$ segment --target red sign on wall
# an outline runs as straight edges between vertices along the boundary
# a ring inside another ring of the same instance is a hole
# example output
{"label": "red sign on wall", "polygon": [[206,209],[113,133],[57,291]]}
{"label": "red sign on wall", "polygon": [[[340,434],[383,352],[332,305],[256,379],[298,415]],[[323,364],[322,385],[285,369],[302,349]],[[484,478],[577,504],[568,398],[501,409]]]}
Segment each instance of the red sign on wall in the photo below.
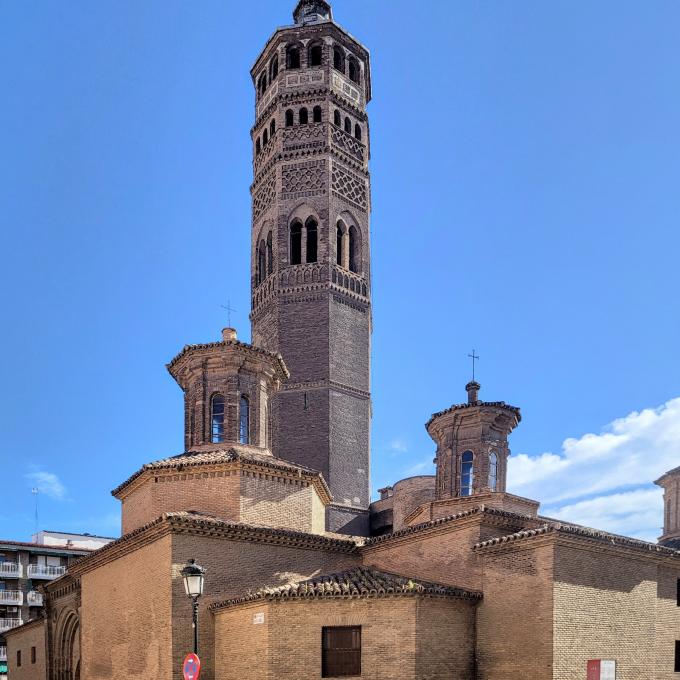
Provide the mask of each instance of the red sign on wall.
{"label": "red sign on wall", "polygon": [[587,663],[587,680],[616,680],[616,661],[612,660],[589,660]]}
{"label": "red sign on wall", "polygon": [[601,660],[591,660],[587,662],[587,680],[601,680],[601,674],[600,676],[601,668]]}

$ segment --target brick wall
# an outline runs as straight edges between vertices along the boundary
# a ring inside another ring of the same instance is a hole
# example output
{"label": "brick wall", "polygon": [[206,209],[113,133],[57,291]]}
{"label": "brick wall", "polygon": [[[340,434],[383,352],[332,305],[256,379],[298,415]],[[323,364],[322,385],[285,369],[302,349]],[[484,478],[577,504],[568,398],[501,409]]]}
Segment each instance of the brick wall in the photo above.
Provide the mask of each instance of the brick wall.
{"label": "brick wall", "polygon": [[[362,677],[374,680],[431,680],[443,678],[472,680],[473,657],[474,605],[463,601],[422,598],[387,597],[383,598],[337,600],[319,599],[265,602],[219,611],[215,618],[216,642],[219,680],[315,680],[321,676],[321,630],[323,626],[361,625],[362,629]],[[254,624],[254,614],[263,614],[265,623]]]}
{"label": "brick wall", "polygon": [[[483,554],[483,599],[477,610],[477,680],[552,680],[553,632],[553,547],[549,542],[539,545],[534,543]],[[585,676],[578,676],[578,680],[584,680]]]}
{"label": "brick wall", "polygon": [[419,598],[416,602],[416,680],[438,680],[446,678],[454,678],[458,680],[475,680],[475,627],[476,605],[467,601],[430,598]]}
{"label": "brick wall", "polygon": [[[46,624],[44,618],[25,625],[11,632],[5,634],[7,645],[7,661],[9,676],[12,680],[45,680],[46,676]],[[21,666],[17,665],[18,652],[21,656]],[[35,649],[35,662],[32,661],[32,649]]]}
{"label": "brick wall", "polygon": [[656,680],[676,680],[679,676],[674,671],[674,653],[675,641],[680,639],[680,608],[677,602],[677,598],[680,579],[680,566],[676,567],[665,565],[659,565],[657,573],[657,582],[655,624],[654,667],[656,671]]}
{"label": "brick wall", "polygon": [[434,500],[435,494],[435,476],[418,476],[401,480],[393,485],[393,531],[399,530],[405,526],[404,518],[422,504]]}
{"label": "brick wall", "polygon": [[434,531],[408,534],[404,537],[387,538],[386,540],[366,546],[362,551],[364,564],[386,571],[416,577],[435,582],[477,590],[481,589],[482,581],[481,564],[476,554],[471,550],[474,544],[492,537],[511,533],[520,527],[516,524],[500,525],[486,524],[482,515],[474,515],[439,527]]}
{"label": "brick wall", "polygon": [[155,476],[149,475],[124,498],[122,509],[122,525],[124,534],[149,523],[166,512],[196,511],[230,521],[319,533],[325,531],[325,510],[316,490],[307,480],[234,467],[234,469],[215,468],[193,473],[183,472],[162,472]]}
{"label": "brick wall", "polygon": [[81,620],[81,678],[89,680],[127,680],[131,677],[139,677],[169,680],[172,676],[171,666],[172,656],[171,558],[171,537],[167,536],[86,573],[81,577],[82,593]]}
{"label": "brick wall", "polygon": [[[653,677],[657,654],[655,643],[655,617],[657,609],[657,565],[646,556],[637,557],[633,552],[620,553],[587,545],[573,546],[557,544],[555,555],[554,611],[555,630],[554,651],[554,680],[570,680],[584,675],[587,659],[611,659],[617,661],[617,680],[635,680]],[[668,645],[659,654],[664,660],[660,665],[666,667],[666,675],[658,675],[657,679],[671,677],[674,646],[665,634]],[[680,618],[676,612],[674,630],[678,633]]]}
{"label": "brick wall", "polygon": [[264,585],[278,586],[294,580],[302,580],[325,573],[334,573],[359,564],[359,555],[250,542],[229,540],[186,534],[173,535],[173,551],[172,555],[173,571],[172,593],[173,647],[172,653],[174,674],[166,677],[181,680],[180,664],[183,657],[191,647],[191,608],[179,575],[180,568],[192,557],[206,569],[205,594],[201,601],[200,625],[202,658],[205,662],[201,680],[224,680],[219,676],[214,676],[214,637],[213,616],[206,608],[211,602],[245,595],[249,589],[256,590]]}

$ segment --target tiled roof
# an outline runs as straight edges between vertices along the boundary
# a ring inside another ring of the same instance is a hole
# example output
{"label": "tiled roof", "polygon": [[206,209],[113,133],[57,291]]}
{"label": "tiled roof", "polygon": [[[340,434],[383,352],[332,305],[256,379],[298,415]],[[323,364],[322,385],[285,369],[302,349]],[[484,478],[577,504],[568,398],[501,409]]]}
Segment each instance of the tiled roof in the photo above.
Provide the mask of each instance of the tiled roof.
{"label": "tiled roof", "polygon": [[206,350],[220,348],[233,347],[251,353],[266,357],[275,361],[277,368],[285,379],[289,377],[289,372],[280,353],[271,352],[262,348],[235,340],[198,344],[188,344],[167,364],[167,368],[171,372],[177,362],[188,353],[197,350]]}
{"label": "tiled roof", "polygon": [[680,557],[680,552],[657,544],[572,524],[555,521],[534,529],[526,529],[512,534],[494,538],[478,543],[473,548],[481,549],[515,542],[537,536],[557,533],[596,541],[616,547],[622,547],[652,553],[675,557]]}
{"label": "tiled roof", "polygon": [[320,472],[305,467],[267,454],[232,447],[228,449],[214,449],[205,451],[187,452],[146,464],[110,493],[115,496],[133,481],[148,470],[156,470],[181,468],[182,470],[197,466],[236,462],[250,463],[276,470],[298,473],[308,477],[312,476],[319,479],[330,498],[330,491]]}
{"label": "tiled roof", "polygon": [[342,572],[313,578],[276,587],[262,588],[255,592],[250,592],[244,597],[211,604],[210,609],[214,610],[258,600],[275,600],[313,598],[366,598],[371,597],[423,595],[430,596],[460,598],[477,600],[483,596],[480,592],[451,587],[414,578],[410,578],[365,567],[356,567]]}
{"label": "tiled roof", "polygon": [[69,567],[69,573],[78,575],[92,567],[116,558],[169,532],[184,533],[226,538],[233,540],[290,546],[305,549],[315,549],[352,554],[358,553],[359,545],[357,541],[350,538],[339,538],[333,535],[313,534],[300,531],[233,522],[198,513],[183,511],[165,513],[161,516],[82,558]]}
{"label": "tiled roof", "polygon": [[438,526],[450,523],[478,514],[482,514],[521,521],[535,522],[535,518],[528,516],[488,507],[482,504],[478,506],[455,514],[418,524],[406,527],[397,531],[367,539],[363,545],[370,546],[406,536],[414,533],[418,533]]}
{"label": "tiled roof", "polygon": [[433,414],[426,424],[426,430],[434,420],[453,411],[462,410],[478,407],[497,408],[505,409],[514,413],[517,418],[518,422],[521,421],[521,412],[519,408],[505,403],[504,401],[493,402],[479,401],[469,403],[467,402],[453,405],[449,408]]}

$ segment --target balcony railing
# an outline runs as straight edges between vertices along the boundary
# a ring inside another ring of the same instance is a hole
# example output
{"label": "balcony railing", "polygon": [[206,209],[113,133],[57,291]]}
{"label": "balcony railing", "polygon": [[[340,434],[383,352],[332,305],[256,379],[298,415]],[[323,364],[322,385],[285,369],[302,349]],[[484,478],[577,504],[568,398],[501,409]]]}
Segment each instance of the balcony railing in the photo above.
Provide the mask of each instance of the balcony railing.
{"label": "balcony railing", "polygon": [[23,620],[20,618],[0,618],[0,632],[3,632],[13,628],[19,627],[23,624]]}
{"label": "balcony railing", "polygon": [[26,598],[27,604],[30,606],[43,606],[43,594],[36,591],[29,591]]}
{"label": "balcony railing", "polygon": [[21,578],[23,575],[23,569],[21,564],[14,562],[5,561],[0,563],[0,577],[9,578]]}
{"label": "balcony railing", "polygon": [[62,566],[40,565],[32,564],[28,566],[28,578],[43,579],[51,580],[62,576],[66,571],[66,567]]}
{"label": "balcony railing", "polygon": [[11,590],[0,590],[0,604],[16,606],[19,606],[23,604],[23,592],[19,591]]}
{"label": "balcony railing", "polygon": [[0,662],[6,662],[7,660],[7,651],[6,646],[0,646]]}

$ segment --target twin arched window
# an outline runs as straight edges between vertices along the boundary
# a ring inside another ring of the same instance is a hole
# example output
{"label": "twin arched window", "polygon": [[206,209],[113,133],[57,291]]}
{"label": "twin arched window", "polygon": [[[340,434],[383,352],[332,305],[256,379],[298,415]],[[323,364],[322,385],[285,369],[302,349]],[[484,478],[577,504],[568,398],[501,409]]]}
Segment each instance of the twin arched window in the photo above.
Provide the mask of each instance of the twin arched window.
{"label": "twin arched window", "polygon": [[359,84],[360,82],[360,68],[359,63],[354,57],[350,57],[348,61],[349,65],[349,77],[354,83]]}
{"label": "twin arched window", "polygon": [[343,52],[339,46],[335,46],[333,53],[333,63],[335,69],[344,73],[345,69],[345,60]]}
{"label": "twin arched window", "polygon": [[498,472],[498,457],[496,453],[492,452],[489,456],[489,477],[488,484],[491,491],[494,492],[497,490]]}
{"label": "twin arched window", "polygon": [[211,404],[211,443],[220,443],[225,441],[224,423],[225,421],[225,400],[224,396],[220,394],[217,394],[212,397]]}
{"label": "twin arched window", "polygon": [[336,263],[340,266],[353,272],[359,273],[361,268],[361,253],[359,233],[357,228],[353,225],[348,228],[342,220],[339,220],[337,224],[336,247]]}
{"label": "twin arched window", "polygon": [[273,259],[273,237],[270,230],[265,240],[261,239],[257,248],[256,259],[256,285],[260,285],[273,271],[274,266]]}
{"label": "twin arched window", "polygon": [[462,454],[461,463],[461,472],[460,495],[463,496],[468,496],[472,495],[474,478],[474,455],[472,451],[466,451]]}
{"label": "twin arched window", "polygon": [[250,434],[249,427],[250,423],[249,414],[249,399],[244,395],[242,395],[239,404],[239,443],[249,445]]}
{"label": "twin arched window", "polygon": [[318,223],[313,217],[309,217],[306,221],[304,227],[301,221],[297,219],[291,224],[290,231],[290,264],[295,266],[303,263],[303,250],[305,263],[313,263],[317,262],[318,254]]}
{"label": "twin arched window", "polygon": [[333,64],[334,68],[344,74],[346,71],[345,64],[348,64],[348,73],[350,80],[359,85],[361,81],[361,67],[359,62],[355,57],[351,56],[346,59],[343,49],[336,45],[333,51]]}

